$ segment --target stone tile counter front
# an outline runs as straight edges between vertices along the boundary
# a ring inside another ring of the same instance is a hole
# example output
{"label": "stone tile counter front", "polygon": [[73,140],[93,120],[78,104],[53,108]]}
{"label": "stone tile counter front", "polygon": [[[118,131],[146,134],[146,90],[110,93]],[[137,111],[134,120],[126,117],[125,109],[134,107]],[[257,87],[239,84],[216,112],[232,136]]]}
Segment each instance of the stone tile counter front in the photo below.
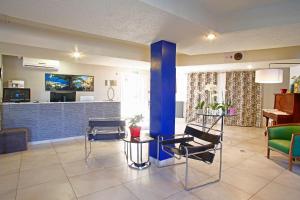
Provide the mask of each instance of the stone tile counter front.
{"label": "stone tile counter front", "polygon": [[120,102],[57,102],[53,103],[1,103],[2,117],[2,128],[10,128],[25,127],[30,130],[29,141],[38,141],[71,137],[84,135],[85,131],[88,126],[88,118],[111,118],[120,117]]}

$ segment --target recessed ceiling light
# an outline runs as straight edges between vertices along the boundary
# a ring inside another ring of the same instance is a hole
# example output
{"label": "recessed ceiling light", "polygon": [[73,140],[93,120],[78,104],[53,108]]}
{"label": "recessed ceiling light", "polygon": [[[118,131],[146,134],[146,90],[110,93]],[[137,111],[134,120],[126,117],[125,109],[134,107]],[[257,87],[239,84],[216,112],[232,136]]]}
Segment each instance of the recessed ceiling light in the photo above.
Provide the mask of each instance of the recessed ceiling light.
{"label": "recessed ceiling light", "polygon": [[75,49],[70,55],[72,57],[76,59],[78,59],[82,57],[82,53],[78,51],[78,49],[76,46]]}
{"label": "recessed ceiling light", "polygon": [[71,56],[76,59],[78,59],[82,56],[80,52],[76,51],[75,51],[71,53]]}
{"label": "recessed ceiling light", "polygon": [[211,41],[216,39],[216,35],[213,33],[208,33],[210,34],[206,35],[206,39]]}

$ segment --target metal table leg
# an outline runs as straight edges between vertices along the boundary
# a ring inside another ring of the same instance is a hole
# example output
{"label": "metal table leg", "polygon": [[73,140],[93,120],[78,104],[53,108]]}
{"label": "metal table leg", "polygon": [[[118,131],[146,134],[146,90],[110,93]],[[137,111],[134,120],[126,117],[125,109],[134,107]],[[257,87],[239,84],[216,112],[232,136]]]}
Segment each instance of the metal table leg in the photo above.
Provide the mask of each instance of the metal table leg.
{"label": "metal table leg", "polygon": [[[130,159],[131,163],[129,164],[128,164],[131,168],[140,170],[145,169],[149,167],[150,167],[149,153],[149,149],[148,151],[148,157],[147,161],[143,161],[143,152],[142,147],[143,149],[143,143],[136,143],[137,147],[136,146],[137,150],[136,161],[133,160],[131,155],[132,155],[131,147],[132,143],[128,144],[130,145]],[[147,147],[149,148],[149,146]]]}

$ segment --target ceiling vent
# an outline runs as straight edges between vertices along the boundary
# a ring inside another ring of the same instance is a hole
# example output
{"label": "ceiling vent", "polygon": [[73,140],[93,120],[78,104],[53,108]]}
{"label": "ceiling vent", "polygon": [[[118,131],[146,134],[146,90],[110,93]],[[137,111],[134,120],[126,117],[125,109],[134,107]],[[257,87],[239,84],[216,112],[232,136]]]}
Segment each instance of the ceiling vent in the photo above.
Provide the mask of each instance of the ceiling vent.
{"label": "ceiling vent", "polygon": [[42,59],[31,58],[23,57],[23,67],[35,69],[41,70],[52,71],[58,71],[58,70],[60,67],[60,62],[56,60],[52,60]]}
{"label": "ceiling vent", "polygon": [[241,52],[236,52],[234,53],[226,53],[225,56],[225,62],[236,61],[240,61],[244,59],[244,54]]}

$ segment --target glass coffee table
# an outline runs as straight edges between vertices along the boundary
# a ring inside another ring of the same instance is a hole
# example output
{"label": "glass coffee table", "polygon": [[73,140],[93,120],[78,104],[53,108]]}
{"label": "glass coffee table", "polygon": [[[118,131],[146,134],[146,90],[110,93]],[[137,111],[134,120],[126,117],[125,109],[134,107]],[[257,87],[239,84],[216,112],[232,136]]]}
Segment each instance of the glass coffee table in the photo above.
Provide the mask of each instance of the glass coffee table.
{"label": "glass coffee table", "polygon": [[[155,139],[148,134],[144,134],[142,132],[140,137],[132,137],[129,135],[124,138],[123,137],[124,145],[124,151],[126,158],[128,166],[131,168],[140,170],[148,168],[151,164],[149,158],[149,143]],[[144,149],[142,148],[146,146],[147,149],[142,150]],[[143,150],[144,152],[146,151],[147,153],[143,155]]]}

